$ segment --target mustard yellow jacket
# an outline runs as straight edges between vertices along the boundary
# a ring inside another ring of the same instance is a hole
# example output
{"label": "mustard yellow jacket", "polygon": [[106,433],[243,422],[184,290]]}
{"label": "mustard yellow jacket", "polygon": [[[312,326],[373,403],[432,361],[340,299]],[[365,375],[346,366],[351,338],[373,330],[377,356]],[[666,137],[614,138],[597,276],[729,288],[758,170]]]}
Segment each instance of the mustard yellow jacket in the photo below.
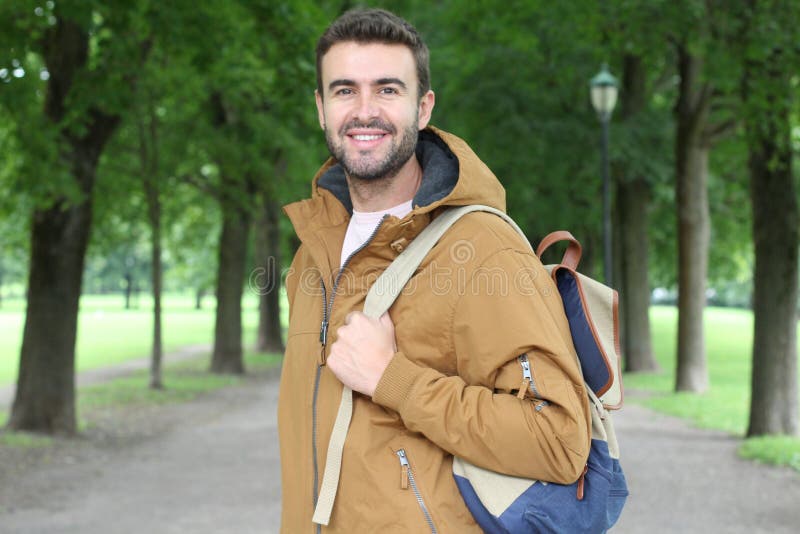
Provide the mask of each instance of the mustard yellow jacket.
{"label": "mustard yellow jacket", "polygon": [[[509,225],[493,214],[473,213],[456,223],[426,258],[389,312],[395,325],[398,350],[381,379],[372,398],[354,393],[354,411],[343,454],[341,478],[329,526],[321,532],[354,533],[481,532],[460,497],[451,472],[453,454],[477,465],[504,473],[564,483],[575,482],[584,469],[590,445],[590,420],[587,399],[558,292],[537,258]],[[342,244],[352,209],[342,168],[330,159],[315,177],[312,197],[285,207],[301,243],[286,280],[290,312],[288,339],[282,371],[278,412],[282,473],[282,532],[294,534],[318,531],[311,519],[343,385],[321,364],[348,312],[361,309],[370,284],[444,207],[479,203],[505,210],[505,192],[498,180],[461,139],[432,127],[421,132],[416,154],[423,167],[423,180],[411,213],[402,219],[386,217],[367,244],[340,266]],[[521,400],[517,395],[524,382],[519,356],[527,353],[534,382]]]}

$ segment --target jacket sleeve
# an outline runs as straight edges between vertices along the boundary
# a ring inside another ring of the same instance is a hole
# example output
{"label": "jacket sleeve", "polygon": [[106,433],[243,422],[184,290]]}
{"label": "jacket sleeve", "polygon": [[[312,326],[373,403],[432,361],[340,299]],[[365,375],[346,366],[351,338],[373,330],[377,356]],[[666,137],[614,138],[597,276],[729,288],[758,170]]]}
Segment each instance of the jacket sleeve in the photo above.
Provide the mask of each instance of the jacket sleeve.
{"label": "jacket sleeve", "polygon": [[[564,483],[573,483],[583,471],[590,447],[591,422],[587,398],[562,306],[556,287],[535,255],[505,248],[488,258],[471,275],[471,289],[458,297],[452,312],[450,334],[457,364],[457,375],[448,376],[434,369],[419,366],[401,352],[397,353],[385,371],[375,391],[372,401],[398,412],[409,430],[421,433],[440,447],[478,466],[507,474]],[[517,357],[526,353],[531,366],[533,386],[520,398],[517,394],[523,386],[522,365]],[[505,272],[507,285],[499,287],[483,283],[477,277],[496,272]]]}

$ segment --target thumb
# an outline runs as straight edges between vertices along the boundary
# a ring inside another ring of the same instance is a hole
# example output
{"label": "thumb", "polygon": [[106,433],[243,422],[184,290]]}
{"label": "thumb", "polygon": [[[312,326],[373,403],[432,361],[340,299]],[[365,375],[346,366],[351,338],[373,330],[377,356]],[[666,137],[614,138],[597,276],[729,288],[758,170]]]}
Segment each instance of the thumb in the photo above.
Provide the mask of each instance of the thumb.
{"label": "thumb", "polygon": [[394,352],[397,352],[397,346],[395,334],[395,330],[393,322],[388,312],[388,311],[380,316],[379,320],[379,324],[387,330],[391,337]]}
{"label": "thumb", "polygon": [[385,312],[379,317],[379,321],[381,325],[389,329],[393,332],[394,330],[394,325],[392,320],[388,312],[389,311]]}

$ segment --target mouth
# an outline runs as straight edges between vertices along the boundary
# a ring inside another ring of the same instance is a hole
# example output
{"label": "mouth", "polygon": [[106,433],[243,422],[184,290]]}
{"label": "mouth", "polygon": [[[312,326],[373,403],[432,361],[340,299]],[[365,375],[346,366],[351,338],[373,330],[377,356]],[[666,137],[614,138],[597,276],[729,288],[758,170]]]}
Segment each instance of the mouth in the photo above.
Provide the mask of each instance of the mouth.
{"label": "mouth", "polygon": [[389,132],[378,130],[352,129],[345,134],[358,149],[368,149],[380,144],[383,140],[389,136]]}

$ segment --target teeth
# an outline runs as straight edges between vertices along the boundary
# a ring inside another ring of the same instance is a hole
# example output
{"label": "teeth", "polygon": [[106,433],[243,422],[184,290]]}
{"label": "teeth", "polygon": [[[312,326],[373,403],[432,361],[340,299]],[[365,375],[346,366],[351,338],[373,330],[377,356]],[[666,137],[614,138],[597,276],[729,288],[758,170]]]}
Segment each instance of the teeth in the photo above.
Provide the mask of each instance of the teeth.
{"label": "teeth", "polygon": [[355,135],[352,137],[356,140],[361,141],[369,141],[376,140],[383,136],[379,135]]}

